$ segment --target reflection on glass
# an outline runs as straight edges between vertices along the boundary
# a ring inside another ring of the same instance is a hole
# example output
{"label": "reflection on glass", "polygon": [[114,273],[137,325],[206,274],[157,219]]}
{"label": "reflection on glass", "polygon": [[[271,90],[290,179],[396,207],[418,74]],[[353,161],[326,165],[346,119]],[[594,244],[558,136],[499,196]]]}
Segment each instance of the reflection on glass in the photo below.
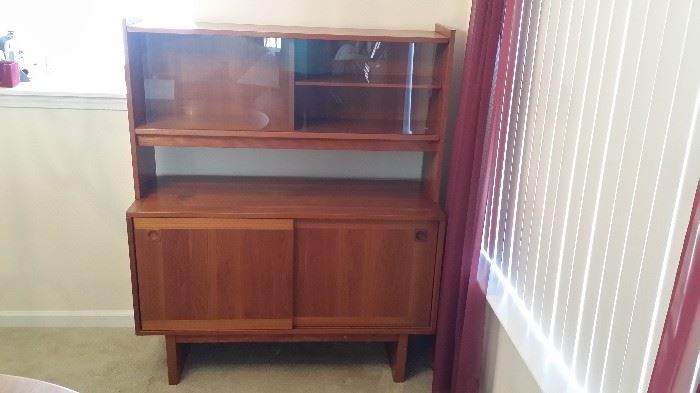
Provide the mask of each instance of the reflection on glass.
{"label": "reflection on glass", "polygon": [[415,56],[415,43],[408,44],[408,49],[406,77],[406,87],[404,95],[404,104],[403,125],[402,132],[405,134],[412,134],[413,132],[411,125],[412,105],[413,75],[413,71]]}
{"label": "reflection on glass", "polygon": [[404,43],[373,41],[343,41],[295,40],[295,126],[298,130],[322,132],[390,133],[417,134],[430,133],[430,124],[434,115],[430,109],[434,102],[434,92],[439,89],[439,83],[435,75],[437,45],[424,43]]}
{"label": "reflection on glass", "polygon": [[146,110],[140,127],[203,130],[246,130],[357,133],[436,134],[434,123],[439,115],[437,108],[440,97],[440,78],[435,69],[440,44],[373,41],[293,40],[276,37],[256,37],[184,35],[169,35],[142,33],[143,96]]}
{"label": "reflection on glass", "polygon": [[290,61],[280,38],[227,37],[221,36],[181,35],[176,36],[152,34],[144,37],[144,86],[146,102],[146,119],[149,126],[156,128],[174,127],[190,129],[239,130],[288,130],[291,111],[288,104],[293,96],[289,81],[292,76]]}

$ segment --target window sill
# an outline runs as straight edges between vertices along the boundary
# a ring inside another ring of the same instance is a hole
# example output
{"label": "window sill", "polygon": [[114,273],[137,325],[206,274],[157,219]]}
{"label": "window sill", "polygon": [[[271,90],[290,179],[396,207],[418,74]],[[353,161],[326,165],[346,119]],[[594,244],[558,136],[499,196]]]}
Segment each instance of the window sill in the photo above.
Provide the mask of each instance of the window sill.
{"label": "window sill", "polygon": [[553,346],[549,338],[543,331],[539,321],[536,321],[525,305],[516,289],[512,287],[510,279],[505,276],[496,261],[492,259],[482,250],[479,262],[483,266],[490,265],[487,298],[489,304],[507,334],[542,391],[553,392],[584,393],[585,389],[576,381],[575,375],[561,357],[559,349]]}
{"label": "window sill", "polygon": [[0,107],[9,108],[34,108],[57,109],[100,110],[127,111],[126,94],[122,86],[102,86],[97,88],[86,83],[76,85],[46,80],[34,80],[30,82],[24,82],[13,88],[0,88]]}

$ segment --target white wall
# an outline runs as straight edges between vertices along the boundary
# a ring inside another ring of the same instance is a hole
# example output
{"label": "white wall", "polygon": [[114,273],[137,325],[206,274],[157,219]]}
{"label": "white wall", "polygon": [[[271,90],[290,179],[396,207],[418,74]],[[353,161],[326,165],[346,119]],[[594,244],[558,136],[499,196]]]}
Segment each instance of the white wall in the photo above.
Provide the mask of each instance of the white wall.
{"label": "white wall", "polygon": [[241,23],[339,27],[424,29],[431,30],[436,22],[452,26],[462,30],[466,30],[470,5],[470,1],[458,0],[338,0],[334,1],[320,0],[278,0],[274,1],[244,0],[229,1],[217,0],[201,0],[185,5],[196,20],[217,21],[229,21]]}
{"label": "white wall", "polygon": [[0,150],[0,251],[0,313],[8,311],[87,310],[130,309],[130,291],[125,223],[125,210],[133,199],[127,117],[124,111],[100,111],[0,108],[2,123]]}

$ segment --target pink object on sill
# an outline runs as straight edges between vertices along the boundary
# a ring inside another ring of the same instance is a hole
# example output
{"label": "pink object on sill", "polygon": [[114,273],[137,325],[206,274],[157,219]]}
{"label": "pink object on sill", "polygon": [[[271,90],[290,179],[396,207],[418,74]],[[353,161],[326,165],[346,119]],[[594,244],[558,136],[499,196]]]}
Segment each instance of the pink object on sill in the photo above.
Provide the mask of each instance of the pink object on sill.
{"label": "pink object on sill", "polygon": [[20,82],[20,73],[19,64],[13,61],[0,61],[0,87],[6,87],[11,88],[17,86]]}

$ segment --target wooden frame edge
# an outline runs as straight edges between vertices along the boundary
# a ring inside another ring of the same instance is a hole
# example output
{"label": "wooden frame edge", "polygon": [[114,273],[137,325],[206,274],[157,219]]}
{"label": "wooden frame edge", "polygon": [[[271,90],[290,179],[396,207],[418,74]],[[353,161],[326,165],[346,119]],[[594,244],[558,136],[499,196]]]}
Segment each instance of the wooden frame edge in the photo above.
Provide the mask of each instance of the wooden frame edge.
{"label": "wooden frame edge", "polygon": [[136,255],[134,233],[134,227],[133,218],[127,216],[126,220],[128,241],[132,290],[132,300],[134,316],[135,332],[138,336],[143,334],[140,315],[140,306],[138,286],[138,277]]}

